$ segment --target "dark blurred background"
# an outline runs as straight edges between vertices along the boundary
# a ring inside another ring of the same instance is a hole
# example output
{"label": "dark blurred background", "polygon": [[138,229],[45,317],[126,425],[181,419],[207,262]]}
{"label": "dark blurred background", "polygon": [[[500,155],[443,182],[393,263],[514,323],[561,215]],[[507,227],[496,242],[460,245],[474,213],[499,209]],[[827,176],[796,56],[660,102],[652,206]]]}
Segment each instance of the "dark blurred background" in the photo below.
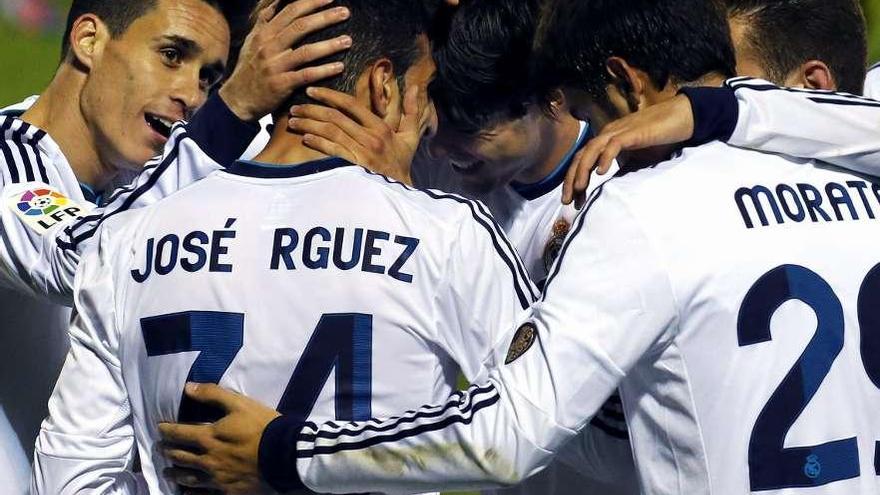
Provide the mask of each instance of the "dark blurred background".
{"label": "dark blurred background", "polygon": [[[38,93],[48,82],[58,63],[60,41],[70,0],[0,0],[0,72],[3,76],[0,85],[0,106],[16,102],[26,96]],[[871,62],[880,60],[880,0],[862,0],[868,20],[870,37],[869,44]],[[230,0],[228,9],[233,17],[240,20],[237,24],[244,28],[249,10],[256,0]]]}

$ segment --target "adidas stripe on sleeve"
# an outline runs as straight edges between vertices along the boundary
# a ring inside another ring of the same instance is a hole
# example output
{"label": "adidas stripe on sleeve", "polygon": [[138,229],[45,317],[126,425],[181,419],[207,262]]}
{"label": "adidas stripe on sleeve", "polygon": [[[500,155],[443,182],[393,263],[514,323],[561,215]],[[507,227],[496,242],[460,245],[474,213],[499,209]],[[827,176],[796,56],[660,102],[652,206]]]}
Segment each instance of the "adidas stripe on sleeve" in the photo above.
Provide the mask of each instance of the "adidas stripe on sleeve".
{"label": "adidas stripe on sleeve", "polygon": [[824,161],[851,170],[880,177],[880,102],[864,97],[838,92],[783,88],[763,80],[743,77],[727,80],[722,88],[687,88],[682,90],[690,99],[694,108],[695,122],[694,141],[698,144],[718,139],[740,147]]}

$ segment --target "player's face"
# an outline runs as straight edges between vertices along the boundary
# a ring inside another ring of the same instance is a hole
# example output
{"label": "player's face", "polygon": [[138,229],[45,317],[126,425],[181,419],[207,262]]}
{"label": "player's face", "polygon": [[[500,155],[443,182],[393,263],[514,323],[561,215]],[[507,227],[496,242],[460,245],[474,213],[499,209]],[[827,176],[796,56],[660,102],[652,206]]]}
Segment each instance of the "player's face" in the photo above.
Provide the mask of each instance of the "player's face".
{"label": "player's face", "polygon": [[443,117],[441,112],[439,130],[430,145],[430,152],[433,157],[448,160],[453,170],[461,176],[463,186],[473,193],[484,193],[505,186],[526,170],[534,166],[540,161],[538,157],[542,148],[542,138],[549,138],[547,128],[551,125],[550,120],[539,109],[534,108],[524,117],[499,123],[473,134],[459,132],[447,125],[443,126]]}
{"label": "player's face", "polygon": [[[420,35],[418,42],[420,53],[420,57],[415,63],[411,65],[404,77],[405,81],[405,86],[407,89],[413,86],[418,87],[422,95],[427,94],[429,85],[436,75],[436,65],[432,55],[432,48],[429,38],[425,35]],[[434,134],[438,126],[436,109],[432,101],[428,100],[428,105],[423,116],[421,131],[422,136],[430,136]]]}
{"label": "player's face", "polygon": [[209,89],[221,78],[229,51],[230,35],[228,24],[220,12],[201,0],[159,0],[155,9],[133,22],[124,34],[108,41],[101,52],[96,56],[88,74],[82,100],[83,113],[93,135],[103,163],[116,167],[138,170],[147,160],[161,151],[168,138],[171,122],[187,118],[206,101]]}

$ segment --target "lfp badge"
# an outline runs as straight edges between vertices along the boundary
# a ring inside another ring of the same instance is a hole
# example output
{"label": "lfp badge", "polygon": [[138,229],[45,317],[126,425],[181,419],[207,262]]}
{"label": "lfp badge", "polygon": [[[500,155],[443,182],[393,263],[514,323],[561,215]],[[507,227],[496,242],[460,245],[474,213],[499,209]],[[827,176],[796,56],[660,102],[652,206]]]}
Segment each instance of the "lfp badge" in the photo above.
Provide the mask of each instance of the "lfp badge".
{"label": "lfp badge", "polygon": [[44,234],[57,225],[79,218],[90,210],[79,205],[51,187],[43,185],[17,192],[7,198],[7,206],[27,225],[40,234]]}

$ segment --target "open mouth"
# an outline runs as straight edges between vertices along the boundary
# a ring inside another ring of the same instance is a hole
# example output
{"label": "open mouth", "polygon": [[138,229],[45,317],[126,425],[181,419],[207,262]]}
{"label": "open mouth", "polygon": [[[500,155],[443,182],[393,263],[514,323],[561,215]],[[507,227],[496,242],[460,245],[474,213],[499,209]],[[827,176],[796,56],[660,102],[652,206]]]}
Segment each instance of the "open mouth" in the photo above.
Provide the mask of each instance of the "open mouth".
{"label": "open mouth", "polygon": [[484,163],[483,161],[475,161],[467,163],[463,163],[452,160],[450,163],[453,169],[457,172],[466,175],[470,175],[476,172],[481,168]]}
{"label": "open mouth", "polygon": [[157,133],[167,139],[171,134],[171,129],[174,122],[170,120],[148,113],[144,115],[146,123]]}

